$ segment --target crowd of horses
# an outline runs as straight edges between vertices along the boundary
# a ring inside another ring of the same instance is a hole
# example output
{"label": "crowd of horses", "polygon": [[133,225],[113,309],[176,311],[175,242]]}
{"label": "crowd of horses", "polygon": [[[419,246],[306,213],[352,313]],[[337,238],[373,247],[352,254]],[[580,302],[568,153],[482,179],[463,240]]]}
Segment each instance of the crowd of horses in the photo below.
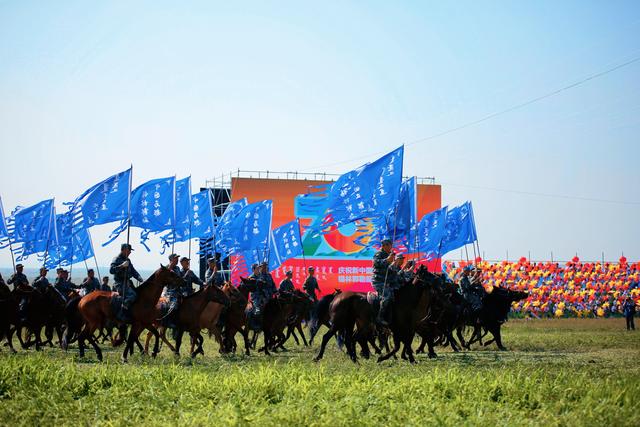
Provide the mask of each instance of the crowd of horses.
{"label": "crowd of horses", "polygon": [[[502,350],[501,325],[506,321],[512,303],[527,298],[527,293],[496,287],[484,297],[481,309],[473,310],[444,276],[431,273],[423,266],[418,268],[414,277],[398,289],[392,304],[390,323],[385,327],[376,322],[379,303],[376,295],[346,291],[326,295],[316,302],[300,291],[276,293],[266,304],[259,319],[252,319],[249,294],[260,286],[254,279],[242,278],[238,287],[227,283],[221,288],[210,285],[181,300],[178,311],[172,314],[171,331],[168,327],[162,294],[164,286],[182,286],[182,278],[163,265],[136,289],[137,297],[131,308],[131,319],[126,325],[115,318],[115,292],[95,291],[82,297],[76,294],[63,296],[50,285],[45,292],[21,289],[0,288],[0,338],[14,353],[13,338],[15,334],[23,348],[53,346],[55,336],[64,350],[77,341],[80,356],[84,357],[87,343],[93,347],[98,359],[102,360],[101,345],[108,341],[115,346],[124,345],[122,360],[126,361],[136,348],[146,354],[153,339],[152,357],[158,354],[162,343],[179,356],[184,333],[190,335],[190,356],[204,355],[202,330],[216,339],[222,354],[235,353],[238,347],[236,337],[241,336],[245,354],[250,355],[252,350],[268,354],[281,350],[291,337],[299,344],[311,345],[321,326],[326,326],[319,351],[314,360],[321,360],[328,343],[333,336],[352,360],[357,361],[357,345],[363,358],[370,358],[372,348],[380,361],[395,357],[402,347],[401,357],[415,363],[412,345],[416,334],[422,339],[416,352],[423,353],[427,345],[429,357],[436,357],[435,346],[451,346],[453,350],[468,349],[476,341],[487,346],[493,342]],[[264,337],[262,346],[256,349],[260,332]],[[307,326],[310,336],[308,342],[302,325]],[[491,339],[482,343],[487,334],[491,334]],[[170,330],[173,343],[166,334]]]}

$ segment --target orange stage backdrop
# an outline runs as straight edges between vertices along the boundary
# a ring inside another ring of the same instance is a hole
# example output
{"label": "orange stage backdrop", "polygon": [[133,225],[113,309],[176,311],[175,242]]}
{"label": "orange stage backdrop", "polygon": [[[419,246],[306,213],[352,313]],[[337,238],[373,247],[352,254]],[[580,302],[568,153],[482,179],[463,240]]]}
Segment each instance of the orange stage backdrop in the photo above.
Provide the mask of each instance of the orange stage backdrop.
{"label": "orange stage backdrop", "polygon": [[[288,261],[272,273],[277,283],[284,278],[284,272],[290,268],[294,274],[293,280],[297,288],[301,286],[306,276],[305,270],[309,266],[314,266],[322,294],[331,293],[335,287],[344,290],[367,291],[371,289],[370,277],[374,250],[356,245],[354,241],[358,234],[354,225],[347,225],[322,236],[312,237],[304,234],[304,228],[302,229],[305,257]],[[246,197],[249,203],[267,199],[273,200],[273,212],[272,227],[276,228],[298,217],[302,226],[308,225],[319,213],[311,211],[305,207],[302,200],[296,196],[308,193],[309,187],[331,183],[327,181],[233,178],[231,189],[232,202]],[[428,213],[441,207],[441,186],[418,184],[417,192],[418,219]],[[366,220],[361,225],[366,225]]]}

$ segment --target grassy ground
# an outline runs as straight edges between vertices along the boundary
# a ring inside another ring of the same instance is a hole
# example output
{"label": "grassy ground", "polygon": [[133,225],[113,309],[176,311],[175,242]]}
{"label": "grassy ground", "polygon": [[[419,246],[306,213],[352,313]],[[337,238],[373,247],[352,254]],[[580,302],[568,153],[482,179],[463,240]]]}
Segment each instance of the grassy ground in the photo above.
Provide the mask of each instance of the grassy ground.
{"label": "grassy ground", "polygon": [[556,320],[512,321],[505,326],[504,341],[510,351],[499,352],[493,347],[455,354],[442,348],[436,361],[420,357],[416,367],[399,360],[377,364],[372,359],[355,366],[331,344],[322,363],[310,361],[318,348],[304,349],[289,343],[289,352],[267,357],[263,355],[222,358],[217,353],[217,346],[207,340],[207,357],[174,359],[165,349],[156,361],[137,355],[125,366],[119,362],[120,351],[107,350],[105,363],[97,363],[93,352],[84,360],[78,360],[76,348],[66,353],[54,348],[42,352],[24,351],[12,356],[5,348],[0,353],[0,425],[194,425],[217,424],[294,425],[449,424],[516,425],[640,425],[640,332],[626,333],[621,319],[560,319]]}

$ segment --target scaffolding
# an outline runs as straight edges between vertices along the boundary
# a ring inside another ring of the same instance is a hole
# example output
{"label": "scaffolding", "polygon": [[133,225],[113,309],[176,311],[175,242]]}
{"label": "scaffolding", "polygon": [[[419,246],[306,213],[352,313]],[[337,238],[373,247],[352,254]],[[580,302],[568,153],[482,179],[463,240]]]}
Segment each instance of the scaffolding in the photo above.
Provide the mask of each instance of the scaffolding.
{"label": "scaffolding", "polygon": [[[315,172],[279,171],[262,171],[242,170],[238,169],[238,171],[230,172],[211,179],[207,179],[204,188],[219,189],[226,189],[231,190],[232,178],[266,179],[283,180],[297,180],[320,181],[332,182],[342,175],[323,172]],[[417,183],[421,185],[435,185],[436,182],[435,177],[417,177]],[[407,176],[402,179],[407,179]]]}

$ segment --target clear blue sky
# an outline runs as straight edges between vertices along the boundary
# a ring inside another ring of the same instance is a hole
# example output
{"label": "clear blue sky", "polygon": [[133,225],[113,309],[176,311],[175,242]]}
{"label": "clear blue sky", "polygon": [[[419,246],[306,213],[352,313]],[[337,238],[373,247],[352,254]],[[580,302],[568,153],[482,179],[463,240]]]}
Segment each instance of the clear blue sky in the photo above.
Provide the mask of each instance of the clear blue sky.
{"label": "clear blue sky", "polygon": [[[2,158],[0,194],[7,210],[55,195],[58,207],[101,179],[134,163],[134,185],[155,177],[192,174],[195,188],[209,178],[236,168],[343,172],[373,158],[365,156],[450,129],[544,94],[640,55],[640,3],[636,1],[436,2],[322,2],[312,5],[290,2],[85,2],[0,1],[0,135]],[[456,204],[468,199],[474,202],[481,248],[490,259],[532,254],[533,258],[570,258],[577,251],[583,258],[618,258],[621,251],[634,260],[640,258],[640,168],[640,63],[636,63],[554,96],[460,131],[406,147],[405,175],[434,176],[443,186],[443,204]],[[139,250],[135,259],[139,267],[152,268],[165,257]],[[624,204],[517,193],[512,191],[634,202]],[[97,250],[101,264],[106,264],[118,249],[113,245]],[[93,232],[98,244],[113,227],[108,225]],[[11,265],[7,251],[1,251],[0,266]]]}

